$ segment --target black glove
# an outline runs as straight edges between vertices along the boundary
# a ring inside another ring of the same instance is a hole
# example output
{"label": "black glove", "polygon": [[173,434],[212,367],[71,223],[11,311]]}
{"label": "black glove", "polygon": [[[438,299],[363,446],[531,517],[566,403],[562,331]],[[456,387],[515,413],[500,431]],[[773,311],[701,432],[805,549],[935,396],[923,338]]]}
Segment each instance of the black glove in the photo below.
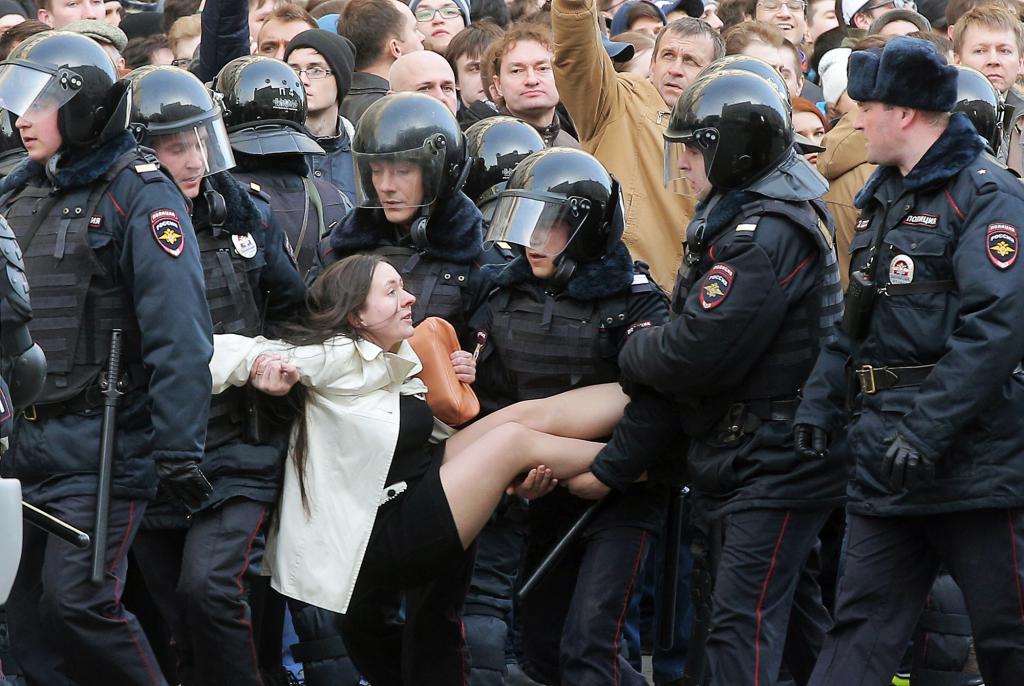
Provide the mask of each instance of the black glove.
{"label": "black glove", "polygon": [[899,490],[912,487],[920,483],[925,483],[934,479],[935,473],[934,461],[922,454],[905,440],[901,435],[897,434],[884,455],[882,466],[882,475],[888,475],[890,487],[894,490]]}
{"label": "black glove", "polygon": [[156,470],[164,490],[180,501],[190,510],[196,510],[212,492],[212,487],[195,461],[157,461]]}
{"label": "black glove", "polygon": [[798,455],[807,459],[822,459],[828,455],[828,436],[826,431],[820,427],[808,424],[795,424],[794,429],[794,448]]}

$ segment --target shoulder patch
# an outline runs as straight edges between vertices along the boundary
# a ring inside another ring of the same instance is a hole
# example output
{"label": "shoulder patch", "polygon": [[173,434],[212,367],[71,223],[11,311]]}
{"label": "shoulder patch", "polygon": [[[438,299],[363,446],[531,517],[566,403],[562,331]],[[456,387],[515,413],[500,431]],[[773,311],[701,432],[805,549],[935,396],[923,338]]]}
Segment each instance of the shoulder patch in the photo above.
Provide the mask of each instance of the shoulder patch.
{"label": "shoulder patch", "polygon": [[179,257],[183,250],[185,238],[178,216],[174,210],[168,209],[161,209],[151,212],[150,217],[152,233],[160,248],[173,257]]}
{"label": "shoulder patch", "polygon": [[715,308],[725,301],[730,291],[736,276],[736,271],[728,265],[719,263],[714,265],[706,275],[700,291],[700,304],[704,310],[710,310]]}
{"label": "shoulder patch", "polygon": [[259,193],[263,190],[262,189],[260,185],[254,182],[250,182],[249,186],[252,191]]}
{"label": "shoulder patch", "polygon": [[158,166],[154,163],[147,162],[147,163],[138,164],[134,166],[134,170],[138,173],[154,172],[158,171]]}
{"label": "shoulder patch", "polygon": [[998,268],[1004,270],[1012,266],[1016,261],[1018,249],[1018,237],[1016,228],[1012,224],[997,222],[988,225],[986,236],[986,252],[991,262]]}
{"label": "shoulder patch", "polygon": [[248,188],[251,194],[252,195],[269,204],[272,202],[271,196],[265,192],[261,190],[260,184],[250,183]]}

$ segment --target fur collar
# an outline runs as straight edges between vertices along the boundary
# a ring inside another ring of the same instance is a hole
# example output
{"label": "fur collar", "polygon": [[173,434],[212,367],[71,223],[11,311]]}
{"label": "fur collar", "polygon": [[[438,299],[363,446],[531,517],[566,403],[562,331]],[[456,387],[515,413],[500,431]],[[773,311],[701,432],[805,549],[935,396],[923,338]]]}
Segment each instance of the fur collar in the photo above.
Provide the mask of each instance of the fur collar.
{"label": "fur collar", "polygon": [[35,177],[43,173],[47,174],[55,187],[65,191],[87,186],[99,178],[125,153],[137,147],[136,139],[130,132],[125,131],[100,146],[87,149],[61,152],[56,159],[56,169],[51,173],[47,172],[44,166],[27,159],[16,167],[0,184],[0,193],[5,193],[10,190],[23,186]]}
{"label": "fur collar", "polygon": [[[588,262],[578,265],[565,289],[565,293],[573,299],[585,301],[605,298],[621,294],[631,289],[634,275],[634,265],[630,254],[624,243],[619,241],[612,253],[602,260]],[[482,274],[496,286],[505,287],[514,287],[522,285],[544,289],[545,283],[535,278],[524,255],[520,255],[506,265],[491,264],[480,267]]]}
{"label": "fur collar", "polygon": [[[263,216],[249,192],[228,172],[221,172],[209,176],[205,179],[203,191],[209,186],[223,196],[228,213],[224,228],[231,233],[239,235],[254,234],[261,232],[265,223]],[[208,206],[201,191],[195,203],[192,215],[193,224],[198,230],[209,226]]]}
{"label": "fur collar", "polygon": [[[943,183],[953,177],[968,165],[972,163],[985,148],[984,140],[979,136],[968,118],[963,113],[954,113],[946,129],[907,176],[902,179],[904,189],[909,192],[914,192],[927,187]],[[881,185],[887,180],[899,174],[897,167],[878,167],[855,199],[856,207],[863,208]]]}
{"label": "fur collar", "polygon": [[[705,220],[705,241],[710,241],[725,229],[732,227],[732,221],[746,204],[753,202],[762,197],[754,192],[743,190],[727,191],[724,195],[720,196],[707,212]],[[707,201],[701,201],[696,210],[696,215],[701,216],[707,208]]]}
{"label": "fur collar", "polygon": [[[436,204],[428,220],[427,231],[430,259],[462,264],[468,264],[476,261],[482,251],[483,233],[483,219],[478,209],[461,191],[444,202]],[[384,243],[407,244],[411,241],[407,236],[400,236],[396,227],[385,220],[381,209],[357,208],[348,214],[331,234],[331,246],[336,254],[345,255],[377,247]]]}

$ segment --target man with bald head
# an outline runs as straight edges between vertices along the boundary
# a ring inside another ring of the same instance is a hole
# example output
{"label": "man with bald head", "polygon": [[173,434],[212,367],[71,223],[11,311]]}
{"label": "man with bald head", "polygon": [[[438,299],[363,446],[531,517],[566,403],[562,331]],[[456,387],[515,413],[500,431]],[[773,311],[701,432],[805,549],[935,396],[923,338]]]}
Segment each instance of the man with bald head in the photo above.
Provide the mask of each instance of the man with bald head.
{"label": "man with bald head", "polygon": [[401,55],[391,66],[389,72],[390,93],[409,92],[420,92],[440,100],[455,116],[458,106],[455,76],[449,63],[437,53],[424,50]]}

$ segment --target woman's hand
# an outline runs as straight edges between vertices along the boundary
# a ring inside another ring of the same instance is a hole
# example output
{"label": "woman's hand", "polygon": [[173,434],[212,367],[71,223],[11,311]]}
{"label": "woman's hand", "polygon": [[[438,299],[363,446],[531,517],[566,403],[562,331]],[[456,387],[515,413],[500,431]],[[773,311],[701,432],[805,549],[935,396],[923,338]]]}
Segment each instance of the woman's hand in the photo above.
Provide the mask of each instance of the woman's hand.
{"label": "woman's hand", "polygon": [[528,500],[534,500],[550,493],[558,484],[558,479],[553,478],[553,472],[543,464],[530,471],[522,482],[512,484],[506,490],[509,496],[515,495]]}
{"label": "woman's hand", "polygon": [[476,376],[476,361],[471,353],[463,350],[458,350],[450,354],[450,359],[457,377],[460,382],[468,384],[474,383]]}
{"label": "woman's hand", "polygon": [[578,497],[590,500],[600,500],[608,494],[611,489],[597,478],[593,473],[588,471],[571,478],[565,483],[570,493]]}
{"label": "woman's hand", "polygon": [[261,355],[256,358],[249,377],[250,384],[259,391],[272,396],[285,396],[299,380],[299,373],[296,367],[287,362],[284,358],[277,356]]}

